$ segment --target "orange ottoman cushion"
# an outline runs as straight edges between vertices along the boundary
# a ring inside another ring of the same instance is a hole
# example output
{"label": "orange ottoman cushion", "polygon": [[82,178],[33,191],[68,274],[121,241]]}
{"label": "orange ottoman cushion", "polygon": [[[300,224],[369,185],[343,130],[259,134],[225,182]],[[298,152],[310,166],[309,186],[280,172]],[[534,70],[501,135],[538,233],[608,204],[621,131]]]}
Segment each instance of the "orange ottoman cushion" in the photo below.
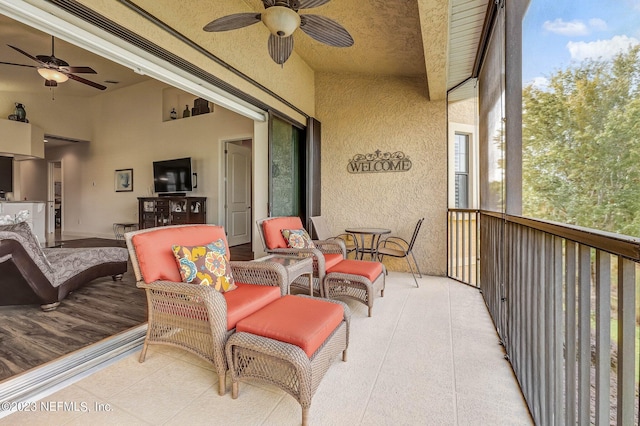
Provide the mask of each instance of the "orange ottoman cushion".
{"label": "orange ottoman cushion", "polygon": [[240,320],[250,315],[273,302],[281,297],[281,291],[279,287],[249,284],[235,282],[237,287],[234,291],[223,293],[227,304],[227,330],[232,330]]}
{"label": "orange ottoman cushion", "polygon": [[382,263],[369,261],[346,259],[340,262],[336,265],[330,268],[327,268],[327,274],[332,273],[337,273],[357,275],[362,276],[368,279],[372,282],[382,273]]}
{"label": "orange ottoman cushion", "polygon": [[236,326],[236,332],[245,332],[292,344],[301,348],[310,358],[344,319],[344,311],[342,306],[322,300],[286,295],[246,318],[239,321]]}

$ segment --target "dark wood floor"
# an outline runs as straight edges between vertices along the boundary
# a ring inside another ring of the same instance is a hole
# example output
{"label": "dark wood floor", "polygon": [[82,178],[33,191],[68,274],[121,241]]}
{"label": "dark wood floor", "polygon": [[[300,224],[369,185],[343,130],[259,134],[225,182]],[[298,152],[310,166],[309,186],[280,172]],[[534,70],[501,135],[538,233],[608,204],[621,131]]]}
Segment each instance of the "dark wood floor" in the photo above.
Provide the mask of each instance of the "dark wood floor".
{"label": "dark wood floor", "polygon": [[237,260],[241,261],[248,260],[254,260],[254,255],[252,251],[252,246],[250,242],[246,244],[239,245],[230,247],[230,260]]}
{"label": "dark wood floor", "polygon": [[56,310],[49,312],[43,312],[38,305],[0,307],[0,375],[0,381],[22,372],[99,341],[105,338],[138,325],[146,321],[146,299],[143,291],[135,287],[135,280],[129,266],[129,270],[124,276],[122,281],[114,281],[109,277],[99,278],[67,296]]}
{"label": "dark wood floor", "polygon": [[[49,312],[43,312],[38,305],[0,307],[0,383],[13,376],[77,350],[145,322],[147,317],[145,292],[135,287],[135,279],[130,263],[127,271],[124,275],[122,281],[112,281],[111,277],[100,278],[68,295],[56,310]],[[123,242],[114,240],[97,238],[62,241],[62,247],[124,246]],[[254,260],[250,243],[230,248],[231,260]]]}

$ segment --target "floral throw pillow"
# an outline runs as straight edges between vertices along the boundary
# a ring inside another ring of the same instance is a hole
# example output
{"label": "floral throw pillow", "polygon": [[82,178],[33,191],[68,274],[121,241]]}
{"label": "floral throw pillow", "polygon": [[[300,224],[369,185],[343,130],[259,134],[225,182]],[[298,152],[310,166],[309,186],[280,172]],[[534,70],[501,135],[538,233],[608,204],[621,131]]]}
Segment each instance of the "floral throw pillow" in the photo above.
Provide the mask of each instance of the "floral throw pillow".
{"label": "floral throw pillow", "polygon": [[307,232],[303,229],[297,229],[293,230],[289,229],[284,229],[281,231],[284,238],[287,242],[289,247],[292,248],[304,249],[305,248],[316,248],[311,238]]}
{"label": "floral throw pillow", "polygon": [[217,291],[224,292],[230,291],[237,288],[233,279],[230,266],[226,254],[226,248],[223,239],[219,239],[205,246],[187,246],[173,245],[172,249],[176,259],[183,282],[196,284],[214,287]]}

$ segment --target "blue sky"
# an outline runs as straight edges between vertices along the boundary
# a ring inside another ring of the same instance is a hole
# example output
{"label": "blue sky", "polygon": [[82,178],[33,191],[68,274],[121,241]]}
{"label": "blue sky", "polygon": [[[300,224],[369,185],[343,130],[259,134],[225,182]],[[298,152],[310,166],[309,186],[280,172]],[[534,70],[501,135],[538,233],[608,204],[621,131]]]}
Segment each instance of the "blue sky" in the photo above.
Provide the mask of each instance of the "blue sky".
{"label": "blue sky", "polygon": [[588,58],[595,59],[599,58],[608,59],[632,45],[640,43],[640,0],[531,0],[523,24],[523,84],[533,83],[539,86],[544,86],[545,79],[558,70]]}

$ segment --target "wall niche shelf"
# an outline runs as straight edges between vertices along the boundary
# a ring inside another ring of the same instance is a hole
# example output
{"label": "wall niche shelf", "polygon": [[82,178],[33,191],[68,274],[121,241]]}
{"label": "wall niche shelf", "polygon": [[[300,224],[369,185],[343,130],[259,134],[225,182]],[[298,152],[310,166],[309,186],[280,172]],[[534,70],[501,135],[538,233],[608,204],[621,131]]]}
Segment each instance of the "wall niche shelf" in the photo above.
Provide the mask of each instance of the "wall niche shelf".
{"label": "wall niche shelf", "polygon": [[[163,89],[162,106],[162,122],[173,121],[177,121],[183,119],[183,114],[186,106],[188,106],[190,116],[185,118],[190,118],[194,117],[193,113],[194,103],[199,97],[175,88],[170,87]],[[214,104],[210,102],[206,102],[210,112],[214,112]],[[171,113],[173,107],[176,112],[176,119],[171,119]],[[201,113],[194,116],[205,115],[208,113]]]}

